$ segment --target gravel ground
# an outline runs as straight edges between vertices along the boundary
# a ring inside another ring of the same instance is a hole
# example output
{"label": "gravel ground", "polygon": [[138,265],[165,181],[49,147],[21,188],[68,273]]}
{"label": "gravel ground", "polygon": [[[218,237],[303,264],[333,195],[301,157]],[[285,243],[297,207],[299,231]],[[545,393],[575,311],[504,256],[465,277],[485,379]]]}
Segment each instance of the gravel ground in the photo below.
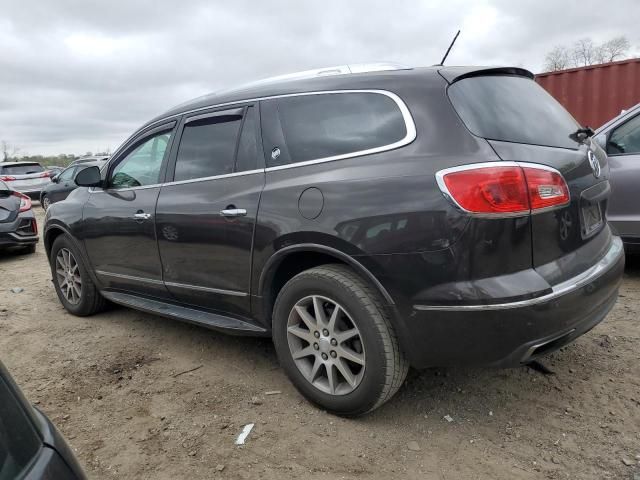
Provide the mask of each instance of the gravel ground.
{"label": "gravel ground", "polygon": [[[640,318],[640,260],[630,259],[618,303],[605,322],[572,344],[546,358],[545,364],[556,374],[544,375],[525,368],[507,370],[462,369],[411,371],[405,385],[391,401],[369,416],[354,420],[340,419],[312,407],[295,391],[279,368],[270,340],[229,337],[208,330],[117,307],[92,318],[77,318],[66,313],[56,298],[43,248],[33,255],[0,253],[0,356],[26,394],[57,425],[72,446],[90,478],[208,479],[213,478],[298,478],[427,479],[640,478]],[[246,423],[256,423],[244,446],[234,446],[235,439]],[[14,286],[25,289],[20,293],[9,292]],[[35,207],[41,221],[42,210]]]}

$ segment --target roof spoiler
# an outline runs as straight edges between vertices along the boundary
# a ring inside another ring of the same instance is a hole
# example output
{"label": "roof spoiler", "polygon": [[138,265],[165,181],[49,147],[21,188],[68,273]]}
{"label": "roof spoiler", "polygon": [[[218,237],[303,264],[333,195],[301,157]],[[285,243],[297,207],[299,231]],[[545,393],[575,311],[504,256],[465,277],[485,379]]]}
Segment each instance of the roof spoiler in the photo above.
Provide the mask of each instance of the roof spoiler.
{"label": "roof spoiler", "polygon": [[450,84],[452,84],[463,79],[477,76],[508,75],[521,76],[532,79],[534,78],[534,74],[526,69],[517,67],[444,67],[438,70],[439,74]]}

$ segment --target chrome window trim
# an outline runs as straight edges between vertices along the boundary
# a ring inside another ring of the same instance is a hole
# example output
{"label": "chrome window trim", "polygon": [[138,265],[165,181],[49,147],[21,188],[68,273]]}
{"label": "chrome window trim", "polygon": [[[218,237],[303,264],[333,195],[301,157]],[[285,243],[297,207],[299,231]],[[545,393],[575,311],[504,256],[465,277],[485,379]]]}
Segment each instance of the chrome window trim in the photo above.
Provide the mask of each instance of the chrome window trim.
{"label": "chrome window trim", "polygon": [[560,175],[564,181],[564,176],[556,169],[546,165],[528,162],[505,161],[499,160],[496,161],[484,162],[462,165],[448,168],[440,170],[435,173],[435,178],[439,188],[445,198],[451,202],[457,209],[466,214],[475,218],[498,219],[522,217],[543,213],[563,208],[570,204],[571,200],[571,193],[567,184],[567,189],[569,193],[569,200],[564,204],[532,210],[531,209],[510,213],[477,213],[467,210],[459,204],[451,194],[444,180],[446,174],[482,168],[501,167],[526,167],[549,171]]}
{"label": "chrome window trim", "polygon": [[98,270],[94,271],[97,275],[122,279],[136,282],[153,284],[154,285],[161,285],[208,292],[243,297],[249,295],[245,292],[205,287],[179,283],[173,282],[166,282],[159,280],[122,274],[115,273]]}
{"label": "chrome window trim", "polygon": [[[261,169],[196,179],[168,182],[138,187],[130,187],[126,189],[116,189],[120,192],[123,191],[150,188],[166,185],[172,185],[202,181],[212,180],[220,178],[253,174],[260,172],[268,172],[357,157],[392,150],[412,143],[417,136],[417,132],[414,120],[406,104],[397,94],[386,90],[378,89],[343,89],[341,90],[326,90],[285,94],[251,98],[217,104],[210,105],[171,115],[158,120],[144,127],[145,130],[156,125],[181,116],[187,117],[197,112],[214,108],[220,108],[258,102],[264,100],[302,96],[332,94],[365,93],[370,93],[383,95],[392,99],[401,111],[407,132],[404,138],[389,145],[328,157]],[[89,188],[90,193],[106,192],[107,190]],[[124,144],[129,144],[131,139],[139,132],[135,132]],[[115,158],[119,152],[119,148],[110,158]],[[107,162],[106,167],[111,162]]]}
{"label": "chrome window trim", "polygon": [[503,310],[518,308],[524,308],[551,301],[557,298],[575,291],[588,285],[595,280],[608,271],[611,267],[624,253],[622,240],[618,237],[613,237],[611,245],[608,251],[597,263],[578,275],[552,287],[552,292],[535,298],[519,301],[505,303],[495,304],[451,305],[414,305],[413,308],[420,311],[470,311]]}

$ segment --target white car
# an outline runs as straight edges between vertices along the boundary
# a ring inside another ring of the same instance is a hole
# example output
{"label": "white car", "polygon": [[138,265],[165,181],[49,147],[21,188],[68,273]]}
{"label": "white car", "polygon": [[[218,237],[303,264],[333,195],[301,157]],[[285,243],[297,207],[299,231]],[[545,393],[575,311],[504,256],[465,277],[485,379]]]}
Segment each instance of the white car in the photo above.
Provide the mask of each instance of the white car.
{"label": "white car", "polygon": [[51,183],[51,173],[47,171],[37,162],[2,162],[0,165],[0,181],[4,181],[13,190],[27,195],[33,199],[39,199],[41,190]]}

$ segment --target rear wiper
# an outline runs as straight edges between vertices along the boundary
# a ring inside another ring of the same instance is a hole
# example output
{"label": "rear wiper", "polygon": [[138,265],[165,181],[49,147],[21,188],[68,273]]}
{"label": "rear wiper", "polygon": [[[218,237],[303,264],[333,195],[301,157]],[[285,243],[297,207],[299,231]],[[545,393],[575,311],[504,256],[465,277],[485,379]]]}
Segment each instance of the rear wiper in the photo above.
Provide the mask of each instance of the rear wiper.
{"label": "rear wiper", "polygon": [[577,130],[569,135],[569,137],[573,140],[577,142],[582,142],[587,138],[592,137],[595,133],[593,129],[588,126],[585,126],[587,127],[577,129]]}

